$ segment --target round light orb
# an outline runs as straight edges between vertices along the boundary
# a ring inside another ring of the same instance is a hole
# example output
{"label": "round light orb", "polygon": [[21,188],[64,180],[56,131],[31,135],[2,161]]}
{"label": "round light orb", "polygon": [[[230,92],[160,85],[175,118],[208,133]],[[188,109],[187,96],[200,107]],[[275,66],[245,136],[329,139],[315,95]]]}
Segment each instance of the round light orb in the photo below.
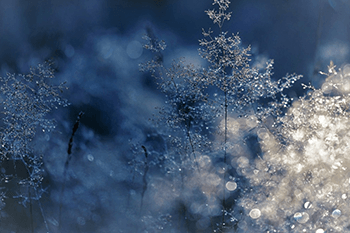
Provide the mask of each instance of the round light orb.
{"label": "round light orb", "polygon": [[234,191],[237,187],[237,183],[233,181],[230,181],[226,183],[226,189],[230,191]]}
{"label": "round light orb", "polygon": [[261,211],[260,210],[255,208],[256,209],[252,209],[249,214],[249,215],[252,219],[256,219],[260,217],[261,215]]}

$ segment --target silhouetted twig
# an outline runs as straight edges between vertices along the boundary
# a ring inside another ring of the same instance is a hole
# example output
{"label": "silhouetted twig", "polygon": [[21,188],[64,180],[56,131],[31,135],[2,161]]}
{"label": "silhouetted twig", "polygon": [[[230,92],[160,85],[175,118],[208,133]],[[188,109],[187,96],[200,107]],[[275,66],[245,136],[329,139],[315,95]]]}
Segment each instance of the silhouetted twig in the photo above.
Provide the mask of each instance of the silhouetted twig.
{"label": "silhouetted twig", "polygon": [[141,195],[141,202],[140,209],[142,209],[143,204],[143,200],[145,192],[146,192],[148,183],[147,182],[146,178],[148,170],[149,170],[148,161],[148,153],[146,147],[142,145],[143,151],[144,149],[145,157],[145,168],[143,176],[143,189]]}
{"label": "silhouetted twig", "polygon": [[63,179],[63,183],[60,195],[59,210],[59,227],[60,229],[62,224],[61,220],[62,204],[62,199],[65,187],[66,181],[66,175],[72,155],[71,155],[73,143],[73,138],[79,126],[80,121],[81,117],[84,113],[85,112],[80,112],[75,123],[73,127],[73,129],[68,145],[67,155],[68,154],[64,167]]}

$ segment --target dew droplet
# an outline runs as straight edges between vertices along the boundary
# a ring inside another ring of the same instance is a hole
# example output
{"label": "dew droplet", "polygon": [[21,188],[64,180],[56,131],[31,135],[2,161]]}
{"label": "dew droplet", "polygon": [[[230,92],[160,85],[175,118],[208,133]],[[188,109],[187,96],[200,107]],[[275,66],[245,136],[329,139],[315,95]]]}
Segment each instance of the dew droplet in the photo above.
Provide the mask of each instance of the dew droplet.
{"label": "dew droplet", "polygon": [[294,218],[297,222],[302,223],[306,223],[309,219],[309,215],[307,213],[303,212],[299,213],[301,212],[298,212],[294,214]]}
{"label": "dew droplet", "polygon": [[237,187],[237,183],[233,181],[230,181],[226,183],[226,186],[227,190],[232,191],[234,191]]}
{"label": "dew droplet", "polygon": [[89,154],[88,153],[87,158],[91,163],[94,159],[93,155]]}
{"label": "dew droplet", "polygon": [[324,233],[325,232],[322,228],[318,228],[320,229],[317,229],[315,233]]}
{"label": "dew droplet", "polygon": [[313,205],[309,202],[305,202],[304,205],[305,210],[306,209],[310,209],[312,206]]}
{"label": "dew droplet", "polygon": [[332,217],[337,218],[341,215],[341,211],[339,209],[335,209],[332,213]]}
{"label": "dew droplet", "polygon": [[249,214],[249,215],[252,219],[256,219],[260,217],[261,215],[261,211],[258,209],[252,209]]}

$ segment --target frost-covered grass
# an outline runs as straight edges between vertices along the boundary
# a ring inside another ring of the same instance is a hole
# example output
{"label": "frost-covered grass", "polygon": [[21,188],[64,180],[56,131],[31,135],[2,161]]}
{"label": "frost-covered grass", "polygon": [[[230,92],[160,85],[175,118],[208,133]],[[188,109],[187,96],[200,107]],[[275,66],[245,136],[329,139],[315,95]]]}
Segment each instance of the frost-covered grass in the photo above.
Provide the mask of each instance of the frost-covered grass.
{"label": "frost-covered grass", "polygon": [[[55,76],[49,64],[40,65],[30,71],[28,75],[9,75],[0,79],[4,122],[1,129],[0,196],[0,230],[6,232],[177,232],[345,232],[349,231],[349,208],[348,204],[350,179],[348,169],[350,66],[346,65],[338,69],[331,61],[326,72],[321,72],[326,79],[320,89],[304,84],[305,96],[291,98],[286,91],[300,79],[301,75],[289,74],[281,78],[273,76],[274,61],[252,55],[250,46],[244,47],[238,33],[230,34],[224,30],[231,17],[229,0],[213,0],[214,9],[205,12],[214,23],[213,29],[203,29],[203,37],[199,42],[199,54],[202,60],[194,65],[182,57],[169,62],[166,42],[158,39],[148,27],[144,48],[153,52],[149,60],[140,65],[143,74],[136,74],[136,69],[119,55],[124,51],[131,59],[141,56],[142,50],[138,41],[126,42],[112,34],[95,36],[85,46],[94,49],[95,57],[71,48],[65,52],[73,58],[60,75],[67,76],[73,73],[69,92],[74,99],[69,113],[62,111],[54,115],[56,105],[67,105],[61,96],[65,85],[53,86],[51,78]],[[161,93],[150,93],[147,87],[157,86]],[[85,114],[75,122],[76,116],[81,110]],[[84,95],[74,96],[81,89],[85,90]],[[145,123],[150,113],[154,113],[149,122]],[[56,125],[49,118],[53,116],[57,119]],[[117,80],[118,74],[126,78]],[[163,99],[157,97],[162,93]]]}
{"label": "frost-covered grass", "polygon": [[[164,149],[160,151],[153,147],[155,135],[141,143],[143,148],[149,148],[150,154],[155,156],[139,157],[135,168],[143,177],[142,181],[144,188],[140,200],[148,205],[139,207],[146,217],[144,231],[149,232],[172,229],[178,232],[318,232],[335,231],[344,232],[348,230],[348,208],[347,203],[349,179],[347,170],[348,126],[349,112],[348,65],[338,71],[332,61],[325,74],[327,78],[321,89],[305,85],[309,90],[307,95],[294,100],[283,93],[284,89],[288,88],[302,76],[290,75],[276,81],[271,80],[273,61],[267,62],[265,69],[258,69],[251,66],[250,47],[243,48],[239,34],[230,36],[222,30],[224,22],[230,20],[231,14],[227,12],[230,2],[214,0],[213,5],[217,5],[217,9],[205,11],[218,27],[218,32],[216,36],[212,30],[203,30],[204,39],[200,40],[199,54],[207,61],[208,67],[196,67],[188,64],[182,59],[173,62],[169,68],[164,66],[162,52],[165,48],[165,43],[147,35],[145,48],[155,52],[155,59],[141,65],[143,71],[148,70],[157,81],[160,89],[166,96],[165,106],[159,109],[160,117],[157,122],[161,127],[157,134],[164,139],[157,142],[162,144]],[[172,208],[163,210],[164,203],[173,203]],[[164,213],[159,215],[152,213],[156,209]],[[155,170],[153,175],[149,173],[150,166]],[[155,219],[159,219],[159,224],[155,226]],[[141,169],[147,169],[147,174]]]}

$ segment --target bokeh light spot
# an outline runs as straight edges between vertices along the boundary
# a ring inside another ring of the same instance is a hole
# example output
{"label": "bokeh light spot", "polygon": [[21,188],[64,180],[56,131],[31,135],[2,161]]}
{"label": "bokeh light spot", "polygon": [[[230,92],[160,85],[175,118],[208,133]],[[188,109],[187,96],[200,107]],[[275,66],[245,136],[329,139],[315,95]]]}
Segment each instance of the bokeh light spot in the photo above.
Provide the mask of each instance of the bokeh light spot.
{"label": "bokeh light spot", "polygon": [[256,219],[260,217],[261,215],[261,211],[258,209],[252,209],[249,214],[249,215],[252,219]]}
{"label": "bokeh light spot", "polygon": [[138,41],[134,40],[129,43],[128,44],[126,50],[127,54],[130,58],[135,59],[139,58],[142,54],[143,53],[143,49],[142,44]]}
{"label": "bokeh light spot", "polygon": [[232,191],[234,191],[237,187],[237,183],[233,181],[230,181],[226,183],[226,186],[227,190]]}
{"label": "bokeh light spot", "polygon": [[309,214],[304,212],[298,212],[294,214],[294,218],[297,222],[302,223],[306,223],[309,219]]}

